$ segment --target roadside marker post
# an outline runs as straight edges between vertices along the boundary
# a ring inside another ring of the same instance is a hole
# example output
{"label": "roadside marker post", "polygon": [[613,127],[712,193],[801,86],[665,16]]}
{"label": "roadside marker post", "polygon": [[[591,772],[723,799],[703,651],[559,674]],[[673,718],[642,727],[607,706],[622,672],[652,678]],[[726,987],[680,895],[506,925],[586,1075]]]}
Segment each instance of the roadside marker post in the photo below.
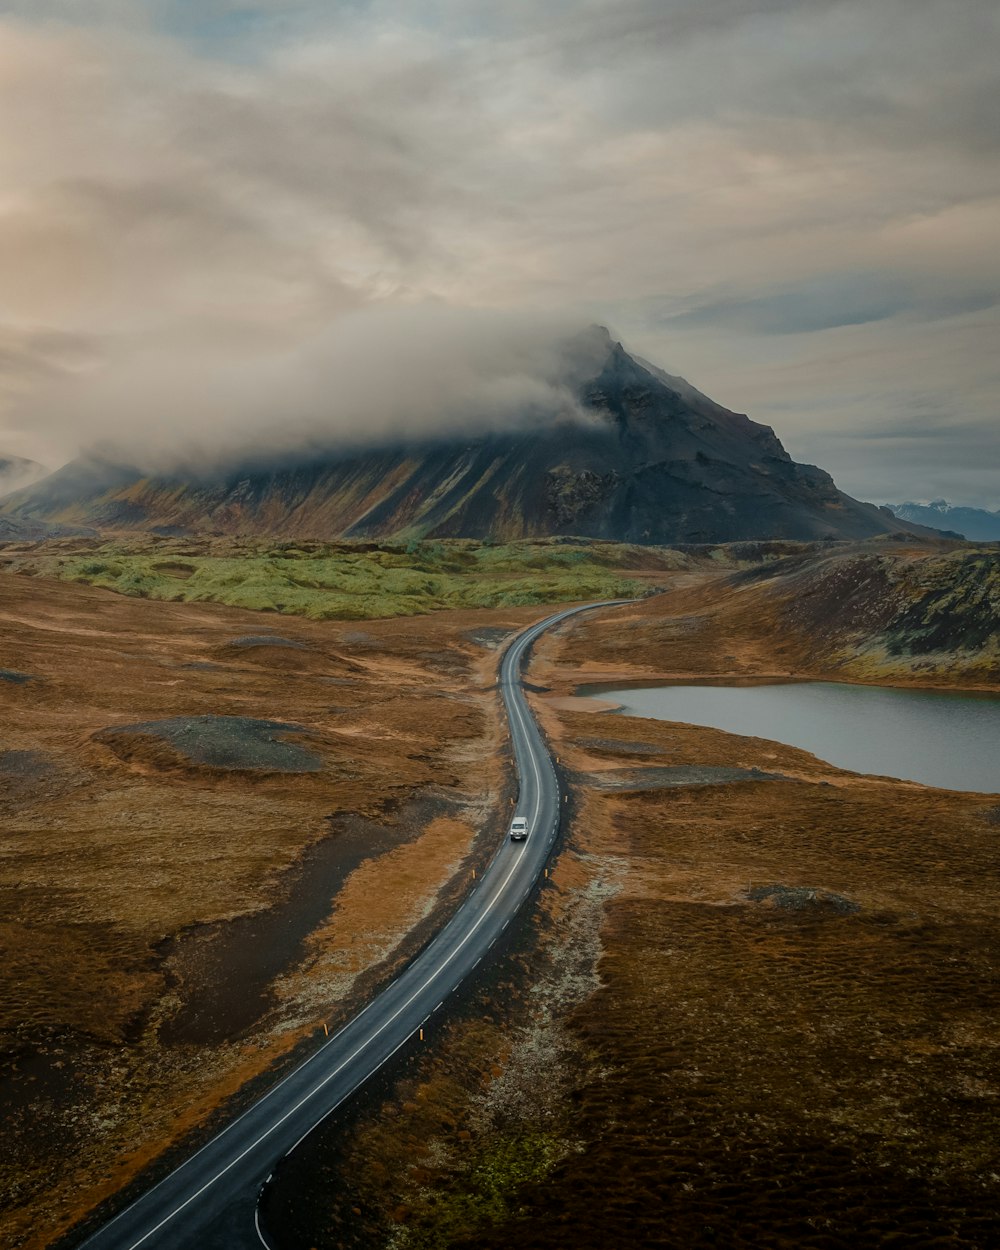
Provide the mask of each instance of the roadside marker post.
{"label": "roadside marker post", "polygon": [[324,1032],[325,1036],[329,1038],[329,1030],[327,1025],[325,1021],[323,1024]]}
{"label": "roadside marker post", "polygon": [[422,1027],[419,1030],[419,1040],[422,1041],[424,1040],[424,1031]]}

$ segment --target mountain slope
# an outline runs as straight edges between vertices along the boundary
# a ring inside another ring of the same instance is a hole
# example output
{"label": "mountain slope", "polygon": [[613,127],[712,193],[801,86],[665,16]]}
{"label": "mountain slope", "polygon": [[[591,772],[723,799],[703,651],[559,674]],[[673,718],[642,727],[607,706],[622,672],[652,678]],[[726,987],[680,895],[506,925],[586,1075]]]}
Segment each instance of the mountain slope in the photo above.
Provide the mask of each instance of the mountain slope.
{"label": "mountain slope", "polygon": [[957,532],[969,540],[978,541],[1000,541],[1000,513],[977,508],[949,504],[944,500],[935,500],[928,504],[909,501],[899,504],[888,505],[894,514],[903,520],[928,527]]}
{"label": "mountain slope", "polygon": [[[15,513],[7,515],[0,514],[0,543],[12,541],[16,542],[41,540],[47,538],[68,536],[91,532],[75,526],[68,527],[50,524],[41,519],[20,516]],[[16,456],[0,456],[0,496],[7,495],[45,478],[49,471],[35,461]]]}
{"label": "mountain slope", "polygon": [[29,485],[45,477],[48,473],[47,468],[32,460],[12,455],[0,456],[0,496]]}
{"label": "mountain slope", "polygon": [[594,377],[574,381],[584,420],[544,423],[540,428],[341,452],[281,466],[252,466],[202,477],[151,477],[128,467],[94,460],[77,462],[0,503],[0,510],[24,518],[118,529],[149,528],[170,532],[282,535],[319,538],[406,535],[508,539],[565,534],[643,543],[709,542],[759,538],[859,538],[911,529],[884,510],[850,499],[818,468],[794,463],[770,429],[719,406],[682,381],[639,362],[608,338],[604,365]]}

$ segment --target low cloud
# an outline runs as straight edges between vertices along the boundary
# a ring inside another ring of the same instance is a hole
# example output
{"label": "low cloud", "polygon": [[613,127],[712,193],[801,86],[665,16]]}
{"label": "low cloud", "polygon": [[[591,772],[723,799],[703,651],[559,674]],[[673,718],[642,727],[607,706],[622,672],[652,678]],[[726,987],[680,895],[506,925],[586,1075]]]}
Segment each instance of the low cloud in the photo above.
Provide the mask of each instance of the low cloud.
{"label": "low cloud", "polygon": [[285,349],[248,352],[243,344],[143,341],[120,341],[115,355],[55,374],[32,390],[31,421],[58,445],[80,444],[95,453],[146,469],[199,471],[269,457],[491,430],[510,430],[547,422],[589,420],[578,404],[575,383],[598,372],[607,356],[607,338],[562,318],[460,311],[440,307],[372,308],[343,316],[327,329]]}

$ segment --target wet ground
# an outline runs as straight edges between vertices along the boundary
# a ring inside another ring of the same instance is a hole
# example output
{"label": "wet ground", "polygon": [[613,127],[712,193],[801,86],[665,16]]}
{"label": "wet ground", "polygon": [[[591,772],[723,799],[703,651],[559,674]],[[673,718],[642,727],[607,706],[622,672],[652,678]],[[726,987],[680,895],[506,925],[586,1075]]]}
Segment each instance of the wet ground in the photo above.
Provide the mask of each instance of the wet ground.
{"label": "wet ground", "polygon": [[285,897],[266,910],[228,922],[197,927],[172,942],[165,954],[171,980],[179,988],[180,1009],[162,1023],[158,1036],[163,1045],[209,1045],[238,1038],[275,1005],[272,982],[285,970],[305,957],[305,940],[332,912],[338,892],[356,867],[416,838],[442,804],[416,803],[390,826],[348,815],[332,817],[330,834],[306,852],[301,863],[289,871]]}

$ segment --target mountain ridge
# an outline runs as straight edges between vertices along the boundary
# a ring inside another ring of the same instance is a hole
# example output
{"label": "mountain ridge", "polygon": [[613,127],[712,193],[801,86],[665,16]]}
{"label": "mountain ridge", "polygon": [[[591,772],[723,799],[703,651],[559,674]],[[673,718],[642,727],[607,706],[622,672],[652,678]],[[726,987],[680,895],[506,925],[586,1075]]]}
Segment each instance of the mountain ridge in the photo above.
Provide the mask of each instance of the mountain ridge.
{"label": "mountain ridge", "polygon": [[0,454],[0,496],[4,495],[40,480],[49,474],[50,470],[36,461],[19,456],[8,454]]}
{"label": "mountain ridge", "polygon": [[794,463],[771,428],[720,406],[684,381],[634,357],[605,333],[606,353],[598,371],[572,380],[584,419],[548,421],[535,428],[422,438],[285,459],[279,466],[248,462],[228,470],[155,474],[94,457],[73,462],[42,481],[0,501],[0,514],[28,521],[116,530],[145,529],[162,533],[277,535],[308,538],[465,537],[499,540],[565,535],[654,544],[776,538],[855,539],[915,530],[888,511],[847,497],[821,468]]}
{"label": "mountain ridge", "polygon": [[963,505],[952,505],[942,498],[928,502],[912,501],[887,505],[898,518],[928,527],[961,533],[964,538],[973,541],[1000,541],[1000,512]]}

